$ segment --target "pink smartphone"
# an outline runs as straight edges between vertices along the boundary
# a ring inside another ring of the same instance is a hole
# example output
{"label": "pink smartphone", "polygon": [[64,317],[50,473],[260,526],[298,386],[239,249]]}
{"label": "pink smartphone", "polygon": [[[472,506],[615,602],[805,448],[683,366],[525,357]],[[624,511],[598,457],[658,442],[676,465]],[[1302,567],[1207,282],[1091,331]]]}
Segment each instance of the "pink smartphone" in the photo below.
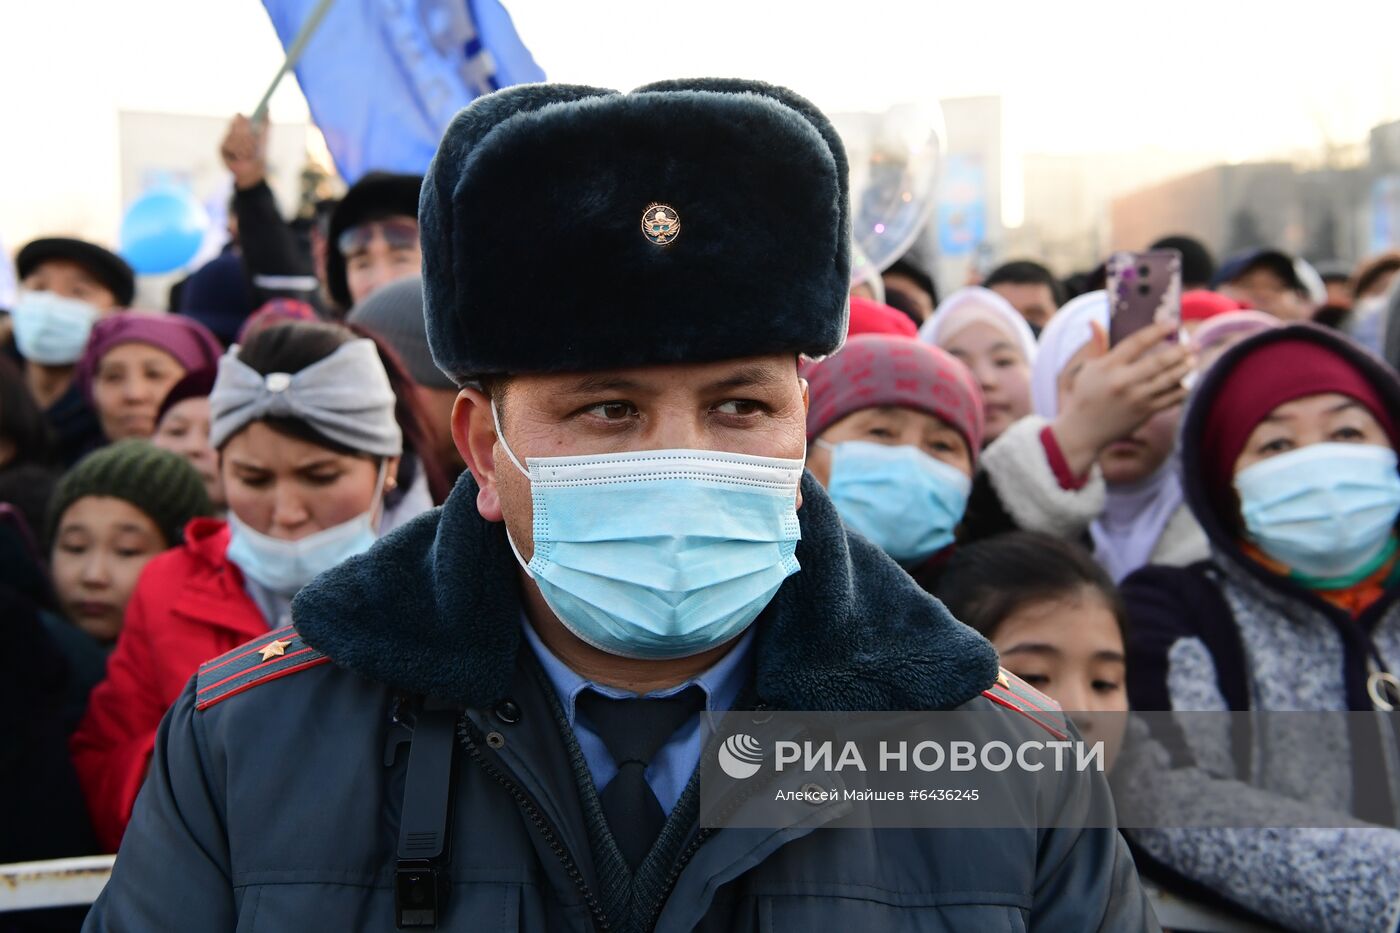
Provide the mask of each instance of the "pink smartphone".
{"label": "pink smartphone", "polygon": [[1155,322],[1169,322],[1175,326],[1170,340],[1178,339],[1181,321],[1181,253],[1173,248],[1140,252],[1121,251],[1111,254],[1106,265],[1106,286],[1110,303],[1110,344],[1115,345],[1137,331]]}

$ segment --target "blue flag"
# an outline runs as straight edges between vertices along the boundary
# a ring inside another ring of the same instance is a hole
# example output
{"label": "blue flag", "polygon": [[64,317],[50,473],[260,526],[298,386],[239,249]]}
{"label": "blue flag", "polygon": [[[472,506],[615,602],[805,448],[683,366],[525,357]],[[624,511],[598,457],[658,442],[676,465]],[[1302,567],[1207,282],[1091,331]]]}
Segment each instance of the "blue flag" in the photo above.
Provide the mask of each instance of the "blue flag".
{"label": "blue flag", "polygon": [[[509,15],[498,0],[335,0],[294,68],[298,81],[342,177],[351,183],[370,170],[424,173],[452,116],[476,97],[512,84],[544,81],[544,75],[517,34]],[[291,45],[317,0],[262,0],[285,49]]]}

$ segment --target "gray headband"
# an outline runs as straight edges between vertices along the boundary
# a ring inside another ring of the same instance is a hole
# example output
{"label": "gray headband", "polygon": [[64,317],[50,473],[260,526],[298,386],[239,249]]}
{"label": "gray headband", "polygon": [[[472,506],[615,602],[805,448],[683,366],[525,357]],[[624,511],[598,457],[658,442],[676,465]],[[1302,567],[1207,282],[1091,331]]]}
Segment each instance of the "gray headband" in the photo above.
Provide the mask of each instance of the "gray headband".
{"label": "gray headband", "polygon": [[384,457],[402,454],[402,433],[394,415],[396,399],[373,341],[357,338],[338,347],[333,353],[296,373],[271,373],[264,376],[238,359],[236,345],[219,360],[217,377],[209,398],[211,423],[210,446],[216,449],[251,422],[274,416],[301,420],[326,438],[356,451]]}

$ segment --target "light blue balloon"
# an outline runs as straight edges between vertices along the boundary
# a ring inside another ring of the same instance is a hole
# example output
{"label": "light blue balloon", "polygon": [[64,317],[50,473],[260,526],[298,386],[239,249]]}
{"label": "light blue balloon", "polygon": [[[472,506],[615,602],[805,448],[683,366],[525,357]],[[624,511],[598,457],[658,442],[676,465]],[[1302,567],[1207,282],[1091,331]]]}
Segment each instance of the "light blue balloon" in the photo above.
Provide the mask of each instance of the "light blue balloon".
{"label": "light blue balloon", "polygon": [[174,188],[158,188],[143,195],[130,205],[122,221],[120,232],[121,254],[138,274],[157,274],[175,271],[184,267],[198,254],[210,222],[205,208],[187,191]]}

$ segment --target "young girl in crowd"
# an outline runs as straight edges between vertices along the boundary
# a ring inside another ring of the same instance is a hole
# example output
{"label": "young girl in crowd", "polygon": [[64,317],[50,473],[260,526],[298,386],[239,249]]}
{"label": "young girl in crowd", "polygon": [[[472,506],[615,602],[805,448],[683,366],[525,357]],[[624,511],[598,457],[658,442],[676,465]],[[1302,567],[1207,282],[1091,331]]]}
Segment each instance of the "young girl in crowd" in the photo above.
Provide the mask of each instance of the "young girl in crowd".
{"label": "young girl in crowd", "polygon": [[263,329],[222,359],[210,399],[211,443],[217,450],[229,510],[227,522],[205,519],[190,524],[184,545],[152,562],[141,578],[128,610],[125,630],[110,661],[107,680],[93,692],[87,715],[73,741],[74,758],[101,844],[115,851],[145,773],[158,722],[200,663],[287,622],[291,597],[317,574],[366,549],[374,542],[386,491],[393,489],[404,438],[394,415],[395,398],[374,344],[335,324],[288,323]]}
{"label": "young girl in crowd", "polygon": [[113,441],[131,437],[148,438],[154,433],[160,404],[171,388],[189,371],[214,366],[222,351],[219,342],[203,325],[183,316],[140,312],[122,312],[95,323],[76,374],[79,387],[92,404],[106,439]]}
{"label": "young girl in crowd", "polygon": [[979,451],[983,422],[979,392],[969,370],[945,352],[906,337],[867,335],[850,338],[839,352],[803,370],[809,384],[807,467],[826,489],[844,523],[876,544],[932,591],[950,554],[966,506]]}
{"label": "young girl in crowd", "polygon": [[985,419],[984,445],[992,443],[1011,425],[1031,413],[1030,376],[1037,349],[1035,337],[1023,316],[1000,295],[986,288],[969,287],[957,291],[938,306],[934,313],[920,328],[918,336],[921,341],[943,349],[966,365],[976,378],[982,394]]}
{"label": "young girl in crowd", "polygon": [[[1192,567],[1145,567],[1124,582],[1130,698],[1137,710],[1389,711],[1400,701],[1400,569],[1395,528],[1400,505],[1396,452],[1400,439],[1400,381],[1392,370],[1346,338],[1312,325],[1296,325],[1260,332],[1228,350],[1200,377],[1183,423],[1181,457],[1186,499],[1210,540],[1211,558]],[[1393,826],[1399,780],[1385,761],[1394,761],[1394,733],[1363,716],[1334,726],[1314,719],[1302,735],[1279,718],[1257,720],[1243,755],[1205,746],[1205,730],[1185,730],[1191,760],[1174,752],[1173,766],[1203,775],[1178,796],[1151,785],[1142,791],[1182,826],[1199,811],[1229,809],[1235,825],[1325,827],[1321,829],[1211,829],[1133,831],[1143,868],[1165,868],[1172,878],[1213,892],[1290,930],[1390,930],[1400,909],[1400,833],[1393,828],[1339,829],[1335,827]],[[1363,774],[1380,795],[1367,793],[1354,776]]]}
{"label": "young girl in crowd", "polygon": [[84,714],[89,694],[105,675],[107,659],[122,629],[125,612],[143,568],[160,553],[181,544],[185,525],[194,518],[210,514],[211,507],[194,472],[176,456],[136,440],[111,445],[87,456],[63,476],[53,491],[46,517],[34,527],[45,544],[48,568],[23,560],[7,554],[7,570],[34,577],[28,589],[50,638],[67,663],[67,681],[53,686],[62,688],[65,737],[76,729]]}
{"label": "young girl in crowd", "polygon": [[1163,342],[1170,332],[1163,326],[1148,327],[1109,349],[1106,345],[1109,311],[1106,293],[1098,290],[1074,299],[1052,318],[1042,335],[1030,385],[1036,414],[1021,420],[985,451],[986,497],[975,496],[968,513],[983,528],[1003,524],[1076,540],[1090,538],[1097,557],[1115,580],[1149,562],[1189,563],[1206,555],[1204,539],[1182,502],[1172,456],[1175,425],[1192,361],[1186,348]]}
{"label": "young girl in crowd", "polygon": [[70,622],[98,642],[110,647],[122,630],[124,616],[142,570],[158,554],[182,543],[186,524],[196,517],[211,515],[211,504],[197,475],[181,458],[139,440],[117,443],[90,454],[64,475],[55,488],[49,506],[45,537],[49,547],[51,573],[59,605]]}
{"label": "young girl in crowd", "polygon": [[939,595],[954,616],[986,636],[998,650],[1003,667],[1053,699],[1072,715],[1086,741],[1104,741],[1110,765],[1120,744],[1128,708],[1128,694],[1125,681],[1124,610],[1120,596],[1103,568],[1080,546],[1043,534],[1016,531],[964,547],[950,560]]}
{"label": "young girl in crowd", "polygon": [[210,420],[208,396],[212,390],[216,373],[215,368],[209,367],[190,371],[167,392],[158,409],[155,432],[151,439],[154,445],[184,457],[198,473],[216,510],[221,512],[227,507],[218,465],[218,456],[209,443]]}

